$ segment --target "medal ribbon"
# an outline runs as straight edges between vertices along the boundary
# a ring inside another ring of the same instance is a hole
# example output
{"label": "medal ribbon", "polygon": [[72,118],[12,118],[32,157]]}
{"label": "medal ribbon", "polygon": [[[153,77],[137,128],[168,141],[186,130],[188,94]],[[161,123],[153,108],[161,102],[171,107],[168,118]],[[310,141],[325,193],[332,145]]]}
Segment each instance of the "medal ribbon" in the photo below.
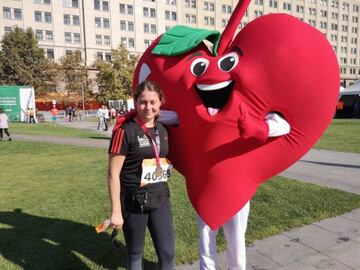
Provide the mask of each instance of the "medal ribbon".
{"label": "medal ribbon", "polygon": [[159,150],[158,146],[152,137],[150,132],[148,128],[145,125],[145,124],[142,119],[138,116],[137,115],[136,119],[142,129],[147,136],[151,139],[154,149],[155,153],[156,163],[157,168],[161,168],[159,154]]}

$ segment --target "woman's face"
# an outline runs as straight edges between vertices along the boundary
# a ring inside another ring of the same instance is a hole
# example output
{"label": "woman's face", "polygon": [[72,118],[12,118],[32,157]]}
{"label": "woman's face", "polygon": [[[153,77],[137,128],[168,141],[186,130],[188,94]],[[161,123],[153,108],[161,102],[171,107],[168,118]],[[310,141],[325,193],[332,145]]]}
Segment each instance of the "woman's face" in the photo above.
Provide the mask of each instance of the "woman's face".
{"label": "woman's face", "polygon": [[138,114],[142,119],[145,123],[149,121],[153,121],[156,115],[158,115],[160,110],[161,102],[158,93],[155,91],[150,91],[147,89],[145,89],[136,101],[136,108],[138,112]]}

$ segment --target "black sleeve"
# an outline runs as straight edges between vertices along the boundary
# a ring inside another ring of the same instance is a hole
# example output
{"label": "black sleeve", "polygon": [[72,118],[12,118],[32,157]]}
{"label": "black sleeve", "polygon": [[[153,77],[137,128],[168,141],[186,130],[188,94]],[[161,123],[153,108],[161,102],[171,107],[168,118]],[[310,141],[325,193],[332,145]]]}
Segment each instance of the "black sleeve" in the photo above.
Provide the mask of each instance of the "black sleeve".
{"label": "black sleeve", "polygon": [[129,130],[124,129],[120,126],[112,135],[112,136],[109,147],[108,153],[111,154],[117,154],[126,156],[131,142],[131,137],[128,131]]}

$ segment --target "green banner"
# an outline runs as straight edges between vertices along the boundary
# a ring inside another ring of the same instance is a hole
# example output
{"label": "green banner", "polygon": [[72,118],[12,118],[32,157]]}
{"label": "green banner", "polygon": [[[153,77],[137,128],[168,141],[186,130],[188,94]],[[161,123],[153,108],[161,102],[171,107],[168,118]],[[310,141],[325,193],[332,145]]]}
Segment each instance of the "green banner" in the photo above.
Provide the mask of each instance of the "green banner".
{"label": "green banner", "polygon": [[20,107],[20,96],[19,92],[20,86],[0,86],[0,108],[2,108],[8,116],[9,117],[11,121],[20,121],[21,117],[20,112],[21,114]]}

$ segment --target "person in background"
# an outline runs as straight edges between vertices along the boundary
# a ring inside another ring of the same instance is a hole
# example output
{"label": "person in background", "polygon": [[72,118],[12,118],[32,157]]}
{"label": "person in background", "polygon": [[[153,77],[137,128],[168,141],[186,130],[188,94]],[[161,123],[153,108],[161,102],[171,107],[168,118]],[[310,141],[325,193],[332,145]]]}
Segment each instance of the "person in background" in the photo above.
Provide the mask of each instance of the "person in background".
{"label": "person in background", "polygon": [[102,106],[100,107],[99,107],[97,112],[98,122],[97,130],[101,129],[100,128],[103,124],[103,106]]}
{"label": "person in background", "polygon": [[28,108],[29,119],[29,123],[36,123],[35,118],[35,110],[32,108]]}
{"label": "person in background", "polygon": [[58,111],[55,104],[54,106],[53,104],[53,108],[50,111],[52,120],[53,126],[57,126]]}
{"label": "person in background", "polygon": [[8,123],[9,121],[8,116],[7,116],[2,108],[0,108],[0,141],[4,140],[3,139],[3,132],[5,132],[8,137],[9,142],[10,141],[12,140],[10,134],[8,130]]}
{"label": "person in background", "polygon": [[103,130],[106,131],[108,131],[109,121],[109,112],[108,108],[104,105],[103,106],[103,118],[104,126],[105,126]]}
{"label": "person in background", "polygon": [[[156,83],[145,81],[139,85],[134,94],[135,105],[138,115],[127,122],[114,128],[109,148],[108,177],[108,184],[111,207],[111,214],[110,225],[117,230],[122,228],[126,244],[128,260],[128,270],[143,270],[143,258],[146,228],[147,226],[153,241],[158,259],[157,269],[174,270],[175,246],[173,221],[170,203],[170,195],[167,180],[170,175],[171,168],[166,158],[168,151],[168,136],[165,127],[157,121],[163,99],[162,91]],[[156,208],[143,212],[143,204],[137,200],[141,194],[145,194],[144,200],[156,201]]]}

